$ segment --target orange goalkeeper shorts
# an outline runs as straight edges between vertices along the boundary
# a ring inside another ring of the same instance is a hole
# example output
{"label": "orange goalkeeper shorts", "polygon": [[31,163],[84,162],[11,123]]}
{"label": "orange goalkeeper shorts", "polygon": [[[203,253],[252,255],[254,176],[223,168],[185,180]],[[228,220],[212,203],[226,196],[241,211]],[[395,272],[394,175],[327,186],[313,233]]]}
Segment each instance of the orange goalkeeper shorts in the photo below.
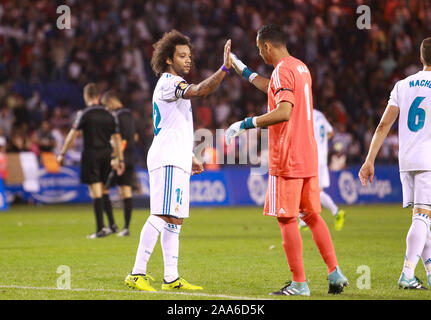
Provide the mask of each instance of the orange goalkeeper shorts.
{"label": "orange goalkeeper shorts", "polygon": [[264,209],[264,215],[280,217],[297,217],[300,212],[313,213],[321,213],[320,190],[317,176],[306,178],[291,178],[269,175],[268,184]]}

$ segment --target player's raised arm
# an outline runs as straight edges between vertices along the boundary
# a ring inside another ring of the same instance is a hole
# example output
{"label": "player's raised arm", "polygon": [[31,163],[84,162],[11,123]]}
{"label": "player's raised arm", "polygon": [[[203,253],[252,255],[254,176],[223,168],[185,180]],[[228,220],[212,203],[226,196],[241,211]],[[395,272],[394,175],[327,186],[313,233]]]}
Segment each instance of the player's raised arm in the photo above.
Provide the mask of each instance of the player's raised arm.
{"label": "player's raised arm", "polygon": [[268,88],[270,80],[270,79],[264,77],[259,75],[246,66],[235,54],[231,53],[232,65],[237,74],[243,77],[255,86],[255,87],[264,92],[267,93]]}
{"label": "player's raised arm", "polygon": [[220,84],[228,72],[232,65],[230,53],[231,45],[231,40],[228,40],[225,45],[224,50],[224,61],[223,66],[212,75],[198,84],[193,84],[188,87],[183,96],[186,99],[190,99],[192,98],[205,96],[211,93],[216,90],[216,89]]}
{"label": "player's raised arm", "polygon": [[374,174],[374,163],[378,153],[393,124],[397,118],[399,114],[399,108],[395,106],[388,105],[373,136],[367,156],[365,161],[360,170],[358,175],[363,186],[367,186],[368,179],[372,183]]}

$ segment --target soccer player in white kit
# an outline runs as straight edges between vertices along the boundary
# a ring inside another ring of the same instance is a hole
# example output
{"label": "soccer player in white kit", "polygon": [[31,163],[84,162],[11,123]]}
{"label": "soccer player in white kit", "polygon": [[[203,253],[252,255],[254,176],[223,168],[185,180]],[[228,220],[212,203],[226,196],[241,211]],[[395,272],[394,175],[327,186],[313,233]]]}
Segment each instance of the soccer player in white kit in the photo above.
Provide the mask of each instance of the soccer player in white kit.
{"label": "soccer player in white kit", "polygon": [[[343,227],[345,214],[344,210],[340,210],[329,195],[323,189],[330,187],[330,182],[328,164],[328,141],[334,136],[333,128],[322,112],[316,109],[313,109],[313,117],[314,135],[317,143],[318,153],[318,177],[320,190],[320,199],[322,206],[330,210],[332,214],[335,218],[334,227],[336,231],[340,231]],[[299,219],[300,229],[304,230],[308,229],[306,224],[300,217]]]}
{"label": "soccer player in white kit", "polygon": [[404,265],[398,282],[399,288],[410,289],[425,289],[422,283],[414,274],[417,263],[421,257],[427,273],[428,286],[431,286],[431,239],[430,228],[431,206],[431,77],[431,37],[425,39],[421,44],[420,53],[423,70],[397,82],[392,90],[387,107],[374,134],[366,160],[359,172],[361,183],[365,186],[368,181],[373,182],[375,159],[393,123],[399,115],[398,129],[399,139],[399,166],[403,197],[403,207],[413,206],[412,223],[406,238],[406,251]]}
{"label": "soccer player in white kit", "polygon": [[148,153],[147,162],[150,181],[150,215],[143,227],[141,232],[139,245],[133,270],[125,279],[125,283],[130,287],[146,291],[155,291],[150,282],[151,277],[147,273],[147,264],[160,234],[164,265],[164,279],[161,290],[201,290],[202,287],[191,284],[181,277],[178,272],[179,238],[183,220],[189,216],[189,187],[190,175],[199,173],[203,171],[203,165],[193,156],[193,145],[194,141],[192,109],[190,98],[205,96],[213,92],[223,80],[231,66],[230,52],[231,40],[227,41],[224,48],[224,59],[222,67],[209,77],[196,85],[187,83],[183,77],[189,73],[192,65],[191,40],[176,30],[172,30],[164,35],[154,46],[154,51],[151,62],[154,72],[160,77],[153,94],[153,114],[154,138]]}

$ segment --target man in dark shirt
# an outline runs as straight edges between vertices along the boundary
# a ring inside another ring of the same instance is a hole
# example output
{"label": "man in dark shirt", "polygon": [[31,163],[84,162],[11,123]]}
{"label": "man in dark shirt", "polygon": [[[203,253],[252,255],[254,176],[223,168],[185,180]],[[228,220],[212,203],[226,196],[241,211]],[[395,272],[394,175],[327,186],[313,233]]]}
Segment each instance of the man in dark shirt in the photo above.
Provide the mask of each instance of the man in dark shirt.
{"label": "man in dark shirt", "polygon": [[132,211],[132,187],[135,173],[134,164],[134,151],[136,134],[133,115],[129,109],[123,107],[123,105],[113,91],[108,91],[102,96],[101,103],[118,118],[119,129],[122,139],[122,146],[124,153],[125,171],[121,176],[113,175],[114,178],[110,181],[109,185],[105,186],[104,197],[107,196],[109,201],[109,188],[118,185],[121,197],[123,201],[125,224],[124,229],[116,235],[119,236],[130,236],[129,229]]}
{"label": "man in dark shirt", "polygon": [[51,129],[49,121],[45,120],[43,121],[42,121],[40,129],[36,131],[34,136],[33,139],[34,141],[37,145],[39,149],[39,152],[52,152],[52,151],[56,144],[56,142],[51,132]]}
{"label": "man in dark shirt", "polygon": [[108,228],[104,228],[103,215],[103,186],[109,175],[111,163],[110,162],[112,150],[110,139],[112,138],[114,142],[114,151],[118,156],[118,162],[113,166],[119,176],[124,172],[124,160],[117,120],[112,114],[103,107],[99,105],[100,94],[96,84],[90,83],[84,87],[84,97],[87,107],[84,111],[79,112],[72,128],[66,138],[60,154],[57,159],[60,164],[63,163],[65,154],[72,145],[78,135],[82,131],[84,143],[84,148],[81,157],[81,182],[89,185],[90,196],[93,200],[94,211],[96,219],[96,232],[86,237],[92,239],[106,236],[113,232]]}

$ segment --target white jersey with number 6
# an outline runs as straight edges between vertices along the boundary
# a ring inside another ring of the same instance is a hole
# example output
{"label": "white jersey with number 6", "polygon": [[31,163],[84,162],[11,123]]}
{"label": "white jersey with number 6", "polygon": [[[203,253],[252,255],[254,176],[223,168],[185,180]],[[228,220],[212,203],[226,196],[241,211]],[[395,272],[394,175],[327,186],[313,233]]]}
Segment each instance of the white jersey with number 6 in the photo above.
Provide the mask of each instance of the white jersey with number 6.
{"label": "white jersey with number 6", "polygon": [[194,138],[192,109],[190,100],[182,98],[189,87],[189,85],[182,77],[173,75],[169,73],[163,73],[158,81],[153,94],[153,124],[154,138],[148,153],[147,160],[148,171],[151,171],[166,166],[174,166],[180,168],[191,174]]}
{"label": "white jersey with number 6", "polygon": [[397,82],[392,90],[388,104],[400,108],[398,128],[399,132],[399,163],[400,171],[408,171],[431,170],[431,75],[431,71],[421,71],[417,73]]}

